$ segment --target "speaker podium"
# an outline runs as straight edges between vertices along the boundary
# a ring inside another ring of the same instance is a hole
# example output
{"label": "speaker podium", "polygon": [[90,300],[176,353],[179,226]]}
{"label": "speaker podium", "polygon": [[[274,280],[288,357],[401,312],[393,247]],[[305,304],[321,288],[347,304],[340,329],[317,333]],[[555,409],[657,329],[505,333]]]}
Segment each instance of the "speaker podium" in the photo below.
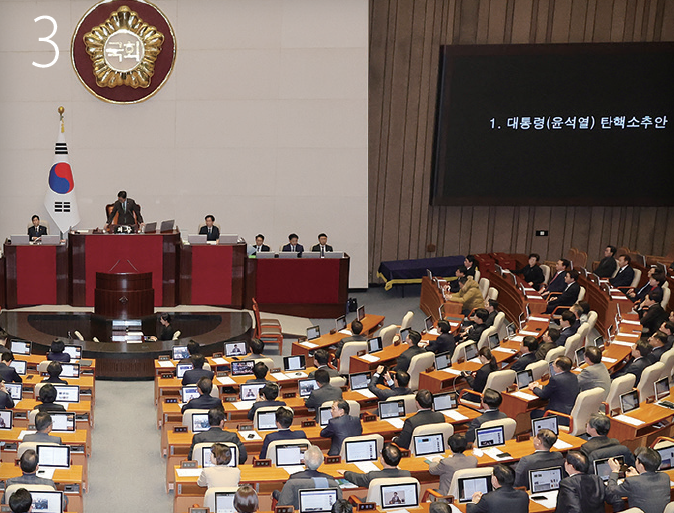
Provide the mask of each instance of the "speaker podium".
{"label": "speaker podium", "polygon": [[96,272],[96,282],[94,312],[106,318],[121,319],[127,319],[132,318],[137,319],[154,314],[154,290],[152,286],[152,272],[134,272],[124,273]]}

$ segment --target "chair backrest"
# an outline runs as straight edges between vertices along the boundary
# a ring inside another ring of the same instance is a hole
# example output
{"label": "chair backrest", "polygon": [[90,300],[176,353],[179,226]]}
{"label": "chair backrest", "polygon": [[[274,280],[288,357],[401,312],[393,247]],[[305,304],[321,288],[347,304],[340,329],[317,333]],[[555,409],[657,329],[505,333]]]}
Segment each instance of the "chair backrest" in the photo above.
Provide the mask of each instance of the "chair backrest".
{"label": "chair backrest", "polygon": [[628,373],[612,380],[608,395],[606,399],[606,402],[608,406],[609,412],[620,409],[620,395],[621,395],[630,391],[634,388],[636,377],[634,374]]}
{"label": "chair backrest", "polygon": [[545,357],[545,361],[549,363],[554,361],[557,357],[564,356],[565,352],[565,346],[561,346],[550,350],[546,355]]}
{"label": "chair backrest", "polygon": [[236,492],[238,488],[234,487],[209,487],[206,491],[203,503],[203,507],[207,508],[214,513],[216,511],[215,502],[215,497],[216,493],[221,492]]}
{"label": "chair backrest", "polygon": [[408,415],[414,413],[418,410],[416,403],[416,394],[409,394],[407,395],[393,396],[386,399],[388,401],[392,401],[403,400],[404,404],[405,414]]}
{"label": "chair backrest", "polygon": [[586,321],[585,323],[581,324],[576,333],[576,334],[580,335],[582,343],[584,343],[585,339],[589,332],[590,328],[590,327]]}
{"label": "chair backrest", "polygon": [[412,320],[414,316],[414,312],[412,311],[408,311],[404,316],[401,323],[400,328],[402,330],[409,328],[411,328],[412,322]]}
{"label": "chair backrest", "polygon": [[[345,400],[349,405],[349,415],[356,417],[360,416],[361,407],[359,402],[355,400]],[[332,400],[322,402],[321,407],[326,407],[330,406],[331,407],[334,401]]]}
{"label": "chair backrest", "polygon": [[[663,513],[674,513],[674,501],[669,503],[668,503]],[[639,512],[640,513],[644,513],[643,511],[638,508],[629,508],[631,509],[624,512],[625,513],[629,512],[632,513],[630,510],[633,509]]]}
{"label": "chair backrest", "polygon": [[527,365],[525,369],[532,371],[533,379],[536,381],[541,380],[542,376],[549,372],[549,363],[544,360],[540,360],[531,363]]}
{"label": "chair backrest", "polygon": [[342,350],[339,361],[339,373],[345,375],[350,373],[350,360],[351,356],[356,356],[359,351],[367,351],[367,342],[351,341],[353,342],[348,342],[343,345]]}
{"label": "chair backrest", "polygon": [[669,285],[667,284],[669,283],[665,282],[662,289],[663,293],[663,298],[661,302],[661,305],[663,309],[667,309],[667,306],[670,300],[671,295],[671,291],[669,287],[665,287],[664,285]]}
{"label": "chair backrest", "polygon": [[372,434],[368,435],[353,436],[345,438],[342,444],[340,455],[342,459],[342,462],[346,463],[346,450],[347,442],[352,442],[372,440],[376,440],[377,454],[379,455],[383,449],[384,441],[384,437],[379,434]]}
{"label": "chair backrest", "polygon": [[641,278],[642,273],[641,269],[634,268],[634,277],[631,284],[629,285],[633,288],[636,288],[638,285]]}
{"label": "chair backrest", "polygon": [[417,479],[410,477],[401,477],[397,478],[377,478],[372,480],[369,485],[366,502],[374,502],[380,507],[382,506],[381,501],[381,485],[392,485],[415,484],[417,489],[417,496],[421,501],[420,490],[420,484]]}
{"label": "chair backrest", "polygon": [[564,348],[564,355],[572,360],[572,363],[575,359],[575,352],[581,347],[583,340],[580,334],[576,333],[568,338],[565,343]]}
{"label": "chair backrest", "polygon": [[489,388],[499,392],[503,392],[516,381],[516,371],[507,368],[506,370],[494,371],[489,374],[485,387],[485,389]]}
{"label": "chair backrest", "polygon": [[602,402],[605,394],[604,388],[596,387],[595,388],[581,392],[577,397],[573,408],[570,414],[573,420],[573,427],[569,432],[570,435],[575,436],[586,433],[585,432],[587,422],[592,414],[599,411]]}
{"label": "chair backrest", "polygon": [[490,286],[488,290],[488,299],[497,300],[499,295],[499,290],[494,287]]}
{"label": "chair backrest", "polygon": [[490,280],[487,278],[481,278],[478,283],[479,288],[483,298],[487,297],[490,286]]}
{"label": "chair backrest", "polygon": [[665,367],[662,362],[659,361],[651,365],[650,365],[643,370],[640,380],[636,387],[639,392],[640,401],[645,401],[647,398],[655,395],[654,386],[655,381],[659,380],[664,375]]}
{"label": "chair backrest", "polygon": [[261,322],[259,306],[255,298],[252,298],[252,308],[254,316],[255,324],[255,337],[259,338],[261,331]]}
{"label": "chair backrest", "polygon": [[663,373],[661,377],[666,377],[664,376],[670,377],[674,369],[674,348],[663,353],[660,359],[660,362],[663,363],[664,367]]}
{"label": "chair backrest", "polygon": [[435,354],[432,352],[426,352],[413,356],[410,362],[408,373],[410,377],[409,385],[408,385],[411,390],[418,390],[419,378],[420,373],[432,366],[435,360]]}
{"label": "chair backrest", "polygon": [[592,310],[588,313],[587,322],[585,323],[588,327],[588,334],[594,329],[598,316],[597,312],[593,310]]}
{"label": "chair backrest", "polygon": [[446,423],[436,423],[434,424],[430,424],[418,426],[413,430],[410,446],[411,453],[416,456],[415,450],[414,437],[435,434],[442,434],[444,442],[445,449],[449,448],[448,440],[454,433],[454,428],[452,424]]}
{"label": "chair backrest", "polygon": [[35,424],[35,418],[36,416],[39,412],[39,410],[30,410],[32,411],[28,412],[28,425],[30,426],[34,426]]}
{"label": "chair backrest", "polygon": [[37,445],[45,445],[56,446],[60,445],[55,443],[33,442],[22,442],[18,445],[16,457],[19,460],[24,453],[24,452],[30,449],[36,451]]}
{"label": "chair backrest", "polygon": [[39,363],[37,367],[37,372],[40,373],[45,373],[47,372],[47,368],[51,361],[47,360],[46,360],[39,362]]}
{"label": "chair backrest", "polygon": [[490,477],[493,471],[493,467],[487,466],[483,467],[465,469],[461,469],[454,472],[450,485],[448,495],[455,497],[458,501],[459,495],[459,489],[458,485],[459,479],[479,477],[486,476]]}
{"label": "chair backrest", "polygon": [[298,478],[296,477],[285,482],[278,499],[278,505],[293,506],[295,511],[300,511],[299,497],[300,491],[307,490],[313,490],[317,488],[327,488],[336,489],[337,500],[342,499],[343,495],[338,483],[332,478],[327,479],[322,477],[312,478]]}
{"label": "chair backrest", "polygon": [[392,324],[380,330],[379,335],[382,340],[382,347],[386,347],[392,345],[394,338],[398,331],[397,325]]}
{"label": "chair backrest", "polygon": [[85,340],[83,336],[80,331],[76,330],[75,329],[74,334],[78,340],[83,341]]}
{"label": "chair backrest", "polygon": [[501,419],[497,419],[485,422],[479,427],[486,428],[500,426],[504,426],[504,435],[506,440],[512,439],[515,435],[517,424],[516,420],[509,418],[505,418]]}
{"label": "chair backrest", "polygon": [[490,336],[497,333],[497,329],[493,326],[490,327],[483,331],[478,341],[478,349],[489,346],[488,345],[488,341]]}
{"label": "chair backrest", "polygon": [[[51,485],[37,484],[12,484],[6,488],[4,498],[4,502],[6,505],[9,501],[9,499],[18,489],[24,488],[30,492],[50,491],[54,491],[54,489]],[[31,511],[35,511],[34,509]]]}
{"label": "chair backrest", "polygon": [[540,267],[543,272],[544,278],[544,282],[546,285],[549,281],[550,277],[551,270],[550,272],[550,267],[546,264],[540,264]]}
{"label": "chair backrest", "polygon": [[469,345],[475,343],[472,341],[467,341],[469,342],[464,342],[459,344],[455,349],[453,353],[451,362],[452,364],[457,362],[460,358],[464,358],[465,356],[465,348]]}
{"label": "chair backrest", "polygon": [[178,340],[181,334],[181,332],[180,330],[176,330],[173,335],[172,338],[172,340]]}
{"label": "chair backrest", "polygon": [[585,287],[581,286],[580,285],[580,290],[578,296],[577,301],[580,301],[584,300],[586,294],[586,290]]}
{"label": "chair backrest", "polygon": [[[203,467],[203,447],[211,447],[215,442],[203,442],[195,444],[192,456],[193,460],[197,461],[199,467]],[[235,443],[229,442],[216,442],[222,444],[228,447],[237,447]]]}
{"label": "chair backrest", "polygon": [[498,312],[494,319],[493,326],[496,330],[499,335],[499,340],[504,340],[505,336],[501,337],[501,331],[505,329],[505,322],[506,318],[504,312]]}
{"label": "chair backrest", "polygon": [[346,378],[343,376],[334,376],[330,377],[330,384],[335,387],[337,388],[341,388],[342,386],[346,385]]}
{"label": "chair backrest", "polygon": [[293,439],[291,440],[276,440],[271,442],[268,447],[267,452],[267,456],[271,461],[272,465],[276,466],[276,446],[281,445],[306,445],[308,448],[312,443],[307,439]]}
{"label": "chair backrest", "polygon": [[209,410],[205,409],[187,409],[182,415],[183,418],[182,425],[188,427],[188,431],[192,433],[192,415],[199,413],[208,413]]}
{"label": "chair backrest", "polygon": [[480,270],[476,268],[475,270],[475,274],[474,279],[479,285],[479,282],[481,278],[481,274]]}

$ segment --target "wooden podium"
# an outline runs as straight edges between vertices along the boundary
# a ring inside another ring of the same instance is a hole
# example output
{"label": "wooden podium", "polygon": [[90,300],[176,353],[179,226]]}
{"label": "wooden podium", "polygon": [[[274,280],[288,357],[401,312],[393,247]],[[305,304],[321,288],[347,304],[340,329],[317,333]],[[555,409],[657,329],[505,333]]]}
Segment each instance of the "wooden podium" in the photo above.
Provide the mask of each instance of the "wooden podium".
{"label": "wooden podium", "polygon": [[152,286],[152,272],[124,273],[114,273],[96,272],[96,281],[94,311],[97,314],[108,318],[123,319],[134,318],[136,319],[154,314],[154,290]]}

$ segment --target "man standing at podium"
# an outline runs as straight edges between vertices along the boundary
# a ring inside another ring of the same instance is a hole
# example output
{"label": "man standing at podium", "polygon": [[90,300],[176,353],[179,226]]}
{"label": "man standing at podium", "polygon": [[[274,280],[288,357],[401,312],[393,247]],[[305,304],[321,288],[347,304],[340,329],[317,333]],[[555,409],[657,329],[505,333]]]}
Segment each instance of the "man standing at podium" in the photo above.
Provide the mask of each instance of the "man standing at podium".
{"label": "man standing at podium", "polygon": [[217,241],[220,235],[219,233],[219,229],[216,225],[215,227],[214,224],[215,219],[213,215],[207,215],[205,218],[206,225],[201,227],[199,234],[202,235],[207,235],[207,241]]}
{"label": "man standing at podium", "polygon": [[118,192],[118,200],[115,202],[106,222],[105,229],[114,221],[115,214],[119,214],[116,224],[118,225],[133,226],[138,223],[142,227],[144,223],[138,204],[132,199],[127,197],[127,192],[123,190]]}

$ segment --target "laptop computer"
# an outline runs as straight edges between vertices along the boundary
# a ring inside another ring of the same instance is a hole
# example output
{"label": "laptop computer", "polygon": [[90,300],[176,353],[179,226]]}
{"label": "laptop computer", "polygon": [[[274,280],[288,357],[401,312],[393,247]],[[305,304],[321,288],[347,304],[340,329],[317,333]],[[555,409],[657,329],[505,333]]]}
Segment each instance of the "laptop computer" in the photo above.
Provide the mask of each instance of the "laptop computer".
{"label": "laptop computer", "polygon": [[480,477],[462,478],[458,478],[458,491],[459,489],[458,500],[459,503],[466,503],[471,502],[474,493],[479,492],[486,494],[492,490],[491,480],[491,476],[478,476]]}
{"label": "laptop computer", "polygon": [[576,350],[575,355],[576,366],[579,367],[583,364],[585,363],[584,354],[585,356],[585,349],[584,347],[580,347],[580,348]]}
{"label": "laptop computer", "polygon": [[416,457],[423,456],[431,457],[443,455],[445,451],[445,445],[442,433],[435,433],[433,434],[413,436],[413,441],[415,450],[414,452]]}
{"label": "laptop computer", "polygon": [[319,388],[315,379],[307,379],[305,380],[299,380],[298,383],[299,394],[301,398],[308,397],[314,389]]}
{"label": "laptop computer", "polygon": [[467,345],[464,349],[464,357],[466,361],[472,360],[478,356],[478,348],[476,343],[474,343]]}
{"label": "laptop computer", "polygon": [[344,257],[344,252],[340,251],[335,251],[331,252],[325,252],[324,257],[326,259],[340,259]]}
{"label": "laptop computer", "polygon": [[73,412],[49,412],[52,420],[52,427],[51,431],[56,432],[76,432],[76,414]]}
{"label": "laptop computer", "polygon": [[[608,481],[611,471],[608,461],[612,458],[603,458],[601,459],[597,459],[592,462],[594,474],[598,475],[604,482]],[[624,457],[620,455],[612,457],[618,461],[621,465],[624,464]]]}
{"label": "laptop computer", "polygon": [[515,336],[517,332],[517,330],[516,323],[512,322],[506,326],[506,328],[507,338],[510,339]]}
{"label": "laptop computer", "polygon": [[175,220],[171,219],[169,220],[165,220],[160,223],[160,232],[162,233],[169,232],[173,231],[175,224]]}
{"label": "laptop computer", "polygon": [[331,488],[324,489],[307,489],[298,491],[300,513],[328,513],[332,511],[332,507],[337,501],[337,489]]}
{"label": "laptop computer", "polygon": [[553,467],[541,469],[528,470],[529,487],[531,491],[531,495],[535,497],[538,496],[550,500],[554,498],[556,499],[557,494],[563,474],[561,466]]}
{"label": "laptop computer", "polygon": [[277,430],[278,428],[276,424],[276,411],[265,411],[263,412],[256,412],[257,422],[257,431],[268,431]]}
{"label": "laptop computer", "polygon": [[442,411],[454,409],[458,408],[458,401],[456,392],[448,392],[444,393],[433,394],[433,411]]}
{"label": "laptop computer", "polygon": [[362,321],[365,317],[365,305],[358,307],[357,312],[357,320]]}
{"label": "laptop computer", "polygon": [[255,253],[256,258],[259,259],[273,259],[277,257],[277,253],[273,252],[269,251],[271,252],[259,252]]}
{"label": "laptop computer", "polygon": [[490,350],[492,350],[498,347],[500,347],[500,342],[499,335],[496,333],[492,334],[488,337],[488,342]]}
{"label": "laptop computer", "polygon": [[661,464],[658,470],[666,470],[672,468],[674,465],[674,443],[670,443],[668,444],[664,444],[655,450],[660,454],[661,460]]}
{"label": "laptop computer", "polygon": [[505,435],[503,426],[492,426],[494,427],[481,428],[475,429],[475,445],[481,449],[483,448],[501,445],[505,443]]}
{"label": "laptop computer", "polygon": [[193,413],[192,416],[192,432],[195,433],[206,431],[210,429],[208,418],[208,413]]}
{"label": "laptop computer", "polygon": [[176,346],[178,345],[172,347],[172,360],[178,361],[184,359],[189,358],[190,356],[188,350],[186,346]]}
{"label": "laptop computer", "polygon": [[335,319],[335,324],[337,331],[343,330],[347,328],[346,316],[344,315],[343,315]]}
{"label": "laptop computer", "polygon": [[428,316],[424,319],[424,323],[426,332],[430,332],[434,327],[434,322],[432,316]]}
{"label": "laptop computer", "polygon": [[[204,468],[214,466],[216,465],[211,462],[211,446],[202,447],[202,463]],[[238,447],[234,446],[228,446],[230,451],[231,457],[228,467],[237,467],[238,461]]]}
{"label": "laptop computer", "polygon": [[19,234],[15,234],[10,236],[11,243],[13,246],[24,245],[28,245],[30,242],[30,237],[27,235]]}
{"label": "laptop computer", "polygon": [[61,241],[60,236],[58,235],[44,235],[41,237],[41,241],[42,245],[49,246],[53,246],[60,245]]}
{"label": "laptop computer", "polygon": [[188,370],[192,370],[193,368],[193,364],[189,363],[185,363],[187,364],[177,364],[176,367],[176,376],[178,379],[182,379],[184,375]]}
{"label": "laptop computer", "polygon": [[380,401],[378,404],[378,413],[380,420],[395,418],[400,418],[405,416],[405,409],[404,400],[400,399],[401,400],[389,401]]}
{"label": "laptop computer", "polygon": [[452,353],[451,351],[447,352],[441,353],[435,356],[435,370],[442,370],[451,367],[451,363]]}
{"label": "laptop computer", "polygon": [[5,383],[5,387],[7,391],[15,402],[15,403],[22,400],[22,383]]}
{"label": "laptop computer", "polygon": [[225,357],[245,356],[248,351],[245,341],[235,341],[231,342],[225,342],[224,346]]}
{"label": "laptop computer", "polygon": [[254,361],[236,361],[231,363],[231,372],[232,376],[237,376],[248,375],[253,374],[253,370],[255,363]]}
{"label": "laptop computer", "polygon": [[260,389],[267,385],[265,383],[250,383],[246,384],[240,384],[240,401],[256,401],[258,397]]}
{"label": "laptop computer", "polygon": [[349,375],[350,388],[352,391],[357,390],[367,389],[371,378],[371,372],[364,372],[362,373],[357,373]]}
{"label": "laptop computer", "polygon": [[80,363],[62,363],[62,367],[61,378],[73,378],[75,379],[80,377]]}
{"label": "laptop computer", "polygon": [[406,483],[404,484],[399,484],[383,485],[380,487],[381,499],[381,506],[383,510],[398,508],[414,508],[419,506],[419,498],[417,486],[413,483]]}
{"label": "laptop computer", "polygon": [[317,421],[320,426],[326,426],[329,422],[332,417],[332,406],[321,406],[317,411]]}
{"label": "laptop computer", "polygon": [[670,393],[669,379],[665,376],[654,383],[655,400],[658,401],[668,396]]}
{"label": "laptop computer", "polygon": [[283,251],[279,253],[278,252],[278,257],[282,259],[295,259],[299,258],[300,254],[299,252],[293,252]]}
{"label": "laptop computer", "polygon": [[13,426],[13,412],[10,410],[0,410],[0,430],[11,430]]}
{"label": "laptop computer", "polygon": [[317,324],[306,329],[306,333],[308,341],[309,340],[313,340],[318,338],[321,336],[320,329],[320,328]]}
{"label": "laptop computer", "polygon": [[188,243],[191,245],[203,245],[207,244],[207,235],[192,234],[188,234]]}
{"label": "laptop computer", "polygon": [[68,344],[66,344],[64,348],[64,352],[70,355],[71,359],[79,360],[82,356],[82,347],[78,345]]}
{"label": "laptop computer", "polygon": [[518,389],[525,389],[530,383],[534,381],[533,374],[531,369],[526,369],[517,373],[516,378]]}
{"label": "laptop computer", "polygon": [[377,444],[376,440],[372,439],[370,440],[352,440],[344,442],[344,450],[346,463],[351,463],[367,461],[377,461],[379,457],[379,453],[377,449]]}
{"label": "laptop computer", "polygon": [[32,500],[32,511],[36,513],[63,513],[63,491],[31,491],[30,493]]}
{"label": "laptop computer", "polygon": [[404,343],[407,339],[408,336],[411,329],[412,328],[406,328],[399,331],[399,335],[401,342],[403,342]]}
{"label": "laptop computer", "polygon": [[284,356],[283,358],[284,372],[300,371],[306,369],[306,359],[304,355],[297,355],[293,356]]}
{"label": "laptop computer", "polygon": [[237,244],[239,239],[238,234],[221,234],[219,238],[219,243],[222,244]]}
{"label": "laptop computer", "polygon": [[18,339],[13,339],[10,343],[10,348],[11,352],[15,355],[31,355],[31,342],[29,341]]}
{"label": "laptop computer", "polygon": [[21,376],[22,376],[26,375],[27,369],[27,363],[26,361],[18,360],[14,360],[9,363],[10,367],[14,368],[17,373]]}
{"label": "laptop computer", "polygon": [[157,230],[157,222],[150,222],[145,224],[144,228],[143,233],[155,233]]}
{"label": "laptop computer", "polygon": [[305,259],[318,259],[322,258],[320,252],[315,252],[310,251],[302,253],[302,258]]}
{"label": "laptop computer", "polygon": [[376,337],[368,339],[368,353],[374,353],[383,350],[383,345],[381,337]]}
{"label": "laptop computer", "polygon": [[604,345],[604,339],[602,336],[598,336],[592,341],[592,345],[593,345],[598,348],[603,349]]}
{"label": "laptop computer", "polygon": [[625,414],[635,410],[639,408],[639,394],[638,390],[634,390],[620,395],[621,414]]}
{"label": "laptop computer", "polygon": [[55,402],[68,403],[80,403],[80,389],[79,385],[62,385],[56,384],[55,388],[57,392],[57,397]]}
{"label": "laptop computer", "polygon": [[234,506],[234,501],[235,491],[219,491],[214,494],[215,511],[213,512],[217,513],[236,513]]}
{"label": "laptop computer", "polygon": [[[64,445],[38,445],[36,447],[36,451],[40,468],[70,468],[70,446]],[[38,477],[40,472],[38,470]]]}
{"label": "laptop computer", "polygon": [[308,448],[308,444],[282,444],[276,446],[276,465],[279,467],[284,466],[303,465],[304,453]]}
{"label": "laptop computer", "polygon": [[557,435],[559,434],[558,422],[558,418],[555,414],[550,416],[544,417],[536,419],[532,419],[532,435],[536,436],[541,429],[549,429]]}
{"label": "laptop computer", "polygon": [[190,386],[182,387],[180,391],[181,397],[181,403],[188,403],[191,399],[198,398],[200,395],[198,387],[196,385]]}

